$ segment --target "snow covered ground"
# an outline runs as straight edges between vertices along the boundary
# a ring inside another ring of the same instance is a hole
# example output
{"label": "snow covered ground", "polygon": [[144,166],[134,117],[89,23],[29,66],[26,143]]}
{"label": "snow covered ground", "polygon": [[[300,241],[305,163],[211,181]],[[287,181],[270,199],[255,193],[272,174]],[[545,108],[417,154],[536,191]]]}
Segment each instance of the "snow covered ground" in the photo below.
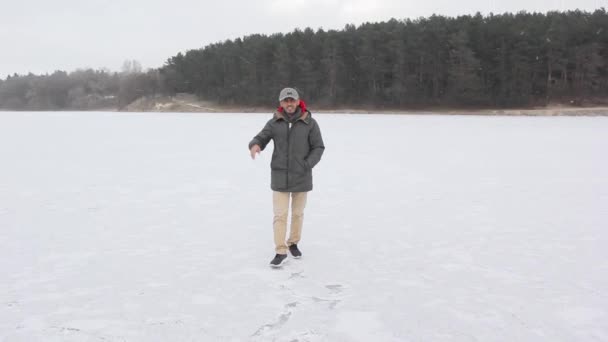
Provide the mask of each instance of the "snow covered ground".
{"label": "snow covered ground", "polygon": [[271,146],[252,162],[246,145],[270,116],[259,114],[0,113],[0,341],[516,341],[608,341],[608,117],[516,117],[317,114],[327,148],[321,163],[315,169],[315,189],[309,196],[301,247],[304,257],[278,270],[267,267],[273,255],[271,193],[269,189]]}

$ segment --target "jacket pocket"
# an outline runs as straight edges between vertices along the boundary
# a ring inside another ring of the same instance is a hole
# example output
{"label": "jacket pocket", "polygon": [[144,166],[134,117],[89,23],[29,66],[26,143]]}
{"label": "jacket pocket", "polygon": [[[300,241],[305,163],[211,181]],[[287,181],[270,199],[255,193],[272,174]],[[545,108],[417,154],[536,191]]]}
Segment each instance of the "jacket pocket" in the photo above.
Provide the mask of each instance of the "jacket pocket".
{"label": "jacket pocket", "polygon": [[305,174],[309,172],[310,170],[310,168],[305,160],[301,159],[297,159],[295,160],[298,167],[298,169],[293,171],[297,171],[298,173]]}

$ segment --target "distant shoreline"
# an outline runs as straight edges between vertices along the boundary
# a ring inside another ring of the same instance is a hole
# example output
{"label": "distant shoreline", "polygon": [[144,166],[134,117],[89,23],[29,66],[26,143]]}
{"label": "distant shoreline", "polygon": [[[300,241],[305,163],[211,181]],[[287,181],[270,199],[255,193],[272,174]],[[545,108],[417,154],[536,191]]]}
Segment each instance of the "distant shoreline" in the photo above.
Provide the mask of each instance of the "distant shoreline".
{"label": "distant shoreline", "polygon": [[[425,107],[404,109],[394,108],[390,109],[382,108],[362,107],[358,108],[317,106],[313,103],[309,103],[311,112],[322,114],[376,114],[409,115],[470,115],[493,116],[608,116],[608,105],[600,104],[585,106],[575,106],[557,103],[542,107],[518,108],[484,108],[432,107]],[[269,114],[274,112],[277,107],[273,106],[256,106],[228,105],[202,100],[191,94],[180,93],[173,96],[141,97],[123,108],[105,107],[86,109],[72,109],[52,110],[47,111],[67,112],[73,111],[92,112],[105,112],[174,113],[258,113]],[[48,112],[45,110],[37,111],[25,110],[29,112]],[[0,109],[0,111],[13,111],[5,109]]]}
{"label": "distant shoreline", "polygon": [[[358,110],[354,110],[347,113],[360,114],[402,114],[406,115],[410,114],[415,115],[471,115],[494,116],[608,116],[608,107],[594,107],[576,108],[568,107],[564,108],[556,107],[547,107],[545,108],[517,109],[489,108],[483,109],[441,109],[419,110],[391,110],[370,112]],[[316,112],[339,113],[343,111],[324,111],[320,110]]]}
{"label": "distant shoreline", "polygon": [[489,108],[485,109],[432,109],[410,110],[379,110],[375,111],[369,110],[317,110],[316,113],[332,113],[355,114],[387,114],[410,115],[471,115],[494,116],[608,116],[608,107],[567,108],[548,107],[546,108],[518,109],[493,109]]}
{"label": "distant shoreline", "polygon": [[[347,114],[356,115],[360,114],[367,115],[373,114],[378,115],[468,115],[472,116],[476,115],[483,116],[537,116],[541,117],[556,116],[578,116],[583,117],[608,116],[608,107],[604,106],[596,107],[554,107],[523,109],[504,109],[500,108],[472,109],[379,109],[336,109],[310,108],[313,114]],[[73,109],[67,110],[46,110],[42,111],[26,110],[22,110],[18,111],[5,109],[0,109],[0,112],[102,112],[129,113],[182,113],[203,114],[224,113],[228,114],[235,113],[264,114],[269,114],[274,112],[276,108],[266,108],[225,107],[220,106],[216,107],[197,108],[197,110],[172,110],[134,109],[122,110],[103,108],[98,109],[80,110]]]}
{"label": "distant shoreline", "polygon": [[[321,106],[316,106],[310,102],[309,107],[312,113],[345,114],[385,114],[408,115],[457,115],[512,116],[608,116],[608,105],[597,105],[585,107],[580,107],[555,104],[544,107],[522,108],[476,108],[434,107],[402,109],[393,108],[389,109],[382,109],[366,107],[360,108],[332,108]],[[273,113],[277,107],[271,106],[258,106],[224,105],[202,100],[191,94],[177,94],[176,96],[154,97],[156,98],[143,97],[133,102],[118,112],[165,112],[188,113]]]}
{"label": "distant shoreline", "polygon": [[[452,106],[425,106],[406,108],[374,108],[370,106],[350,107],[333,107],[320,104],[316,105],[314,100],[309,103],[310,112],[322,114],[356,114],[417,115],[467,115],[492,116],[608,116],[608,99],[595,99],[596,101],[577,106],[567,103],[554,102],[546,106],[537,107],[505,108],[471,108]],[[143,96],[133,101],[120,109],[111,104],[95,106],[85,109],[37,110],[23,110],[31,112],[59,111],[64,112],[76,111],[89,112],[110,112],[167,113],[258,113],[269,114],[274,112],[277,108],[273,102],[268,105],[256,106],[222,104],[212,101],[202,100],[193,94],[179,93],[171,96]],[[0,111],[13,111],[5,109],[0,109]]]}

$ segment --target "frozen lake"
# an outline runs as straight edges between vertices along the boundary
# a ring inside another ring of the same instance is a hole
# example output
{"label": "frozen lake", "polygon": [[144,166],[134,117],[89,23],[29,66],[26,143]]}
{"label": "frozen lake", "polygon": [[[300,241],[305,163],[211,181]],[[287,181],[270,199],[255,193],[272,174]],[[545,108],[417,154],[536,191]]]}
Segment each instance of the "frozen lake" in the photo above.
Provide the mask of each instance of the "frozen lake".
{"label": "frozen lake", "polygon": [[269,163],[272,145],[252,162],[246,145],[271,115],[255,114],[88,113],[80,112],[32,113],[0,112],[0,341],[544,341],[608,341],[608,117],[531,117],[316,114],[326,145],[324,157],[314,171],[314,190],[309,196],[301,246],[304,256],[277,270],[267,267],[274,254]]}

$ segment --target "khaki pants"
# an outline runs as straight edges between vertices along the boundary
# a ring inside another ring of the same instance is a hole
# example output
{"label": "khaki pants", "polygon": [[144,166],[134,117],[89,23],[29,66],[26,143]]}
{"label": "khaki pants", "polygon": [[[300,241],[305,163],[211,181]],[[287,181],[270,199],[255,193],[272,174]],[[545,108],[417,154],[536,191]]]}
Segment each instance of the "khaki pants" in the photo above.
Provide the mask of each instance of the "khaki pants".
{"label": "khaki pants", "polygon": [[[273,191],[273,210],[274,214],[273,225],[274,232],[275,250],[277,254],[287,254],[288,245],[296,244],[300,241],[303,222],[304,209],[306,204],[307,196],[307,192],[281,192]],[[291,196],[291,223],[289,239],[286,241],[287,220],[290,198]]]}

